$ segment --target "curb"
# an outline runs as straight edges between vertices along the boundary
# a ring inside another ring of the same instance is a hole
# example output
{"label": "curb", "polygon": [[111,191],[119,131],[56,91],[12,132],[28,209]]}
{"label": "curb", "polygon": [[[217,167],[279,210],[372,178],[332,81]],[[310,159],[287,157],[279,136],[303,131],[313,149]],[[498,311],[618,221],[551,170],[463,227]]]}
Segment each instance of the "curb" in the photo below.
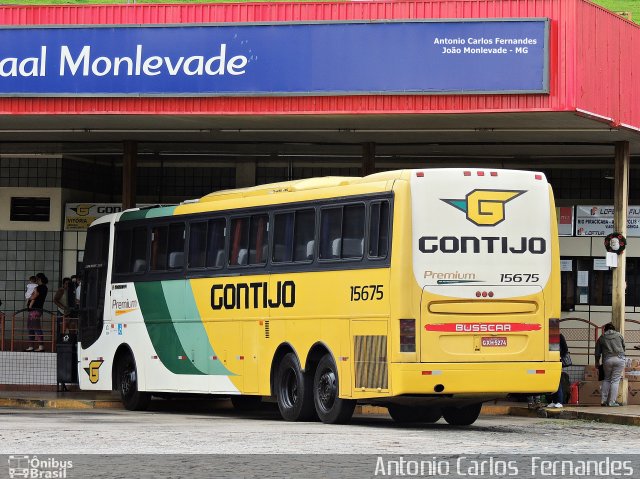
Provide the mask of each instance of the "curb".
{"label": "curb", "polygon": [[[488,404],[484,404],[481,411],[481,416],[506,416],[555,419],[566,420],[583,420],[630,426],[640,426],[640,416],[629,416],[597,412],[579,411],[570,409],[556,410],[541,409],[537,410],[530,410],[525,407]],[[0,407],[30,409],[124,409],[122,403],[118,400],[90,400],[68,399],[54,399],[4,398],[0,397]],[[357,405],[355,411],[357,415],[388,416],[387,408],[378,406],[364,405]]]}
{"label": "curb", "polygon": [[29,409],[43,408],[48,409],[123,409],[122,404],[118,401],[92,400],[56,399],[48,400],[21,398],[0,398],[0,407],[20,408]]}

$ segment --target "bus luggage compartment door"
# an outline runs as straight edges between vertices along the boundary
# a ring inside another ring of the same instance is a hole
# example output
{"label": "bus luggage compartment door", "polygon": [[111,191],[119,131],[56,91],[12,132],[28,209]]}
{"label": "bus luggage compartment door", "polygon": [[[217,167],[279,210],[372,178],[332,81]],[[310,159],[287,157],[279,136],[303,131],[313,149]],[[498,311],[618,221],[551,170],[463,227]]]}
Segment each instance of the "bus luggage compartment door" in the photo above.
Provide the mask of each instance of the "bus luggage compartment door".
{"label": "bus luggage compartment door", "polygon": [[445,286],[423,291],[421,305],[421,362],[452,362],[543,361],[547,347],[546,340],[547,325],[544,300],[541,288],[536,287],[537,293],[533,292],[531,286],[522,287],[514,286],[483,286],[456,286],[455,295]]}

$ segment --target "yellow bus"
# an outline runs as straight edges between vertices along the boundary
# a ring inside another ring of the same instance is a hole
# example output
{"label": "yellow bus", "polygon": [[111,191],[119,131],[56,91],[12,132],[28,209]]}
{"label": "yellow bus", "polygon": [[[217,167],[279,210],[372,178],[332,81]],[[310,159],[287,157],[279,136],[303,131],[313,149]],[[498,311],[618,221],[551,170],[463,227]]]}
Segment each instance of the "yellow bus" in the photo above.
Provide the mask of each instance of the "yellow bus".
{"label": "yellow bus", "polygon": [[89,228],[84,258],[79,353],[79,377],[82,390],[118,390],[127,409],[146,409],[153,394],[196,393],[229,396],[237,408],[253,408],[265,397],[275,398],[284,420],[347,423],[357,403],[386,406],[395,421],[433,422],[443,417],[449,424],[468,425],[477,420],[482,402],[512,393],[554,392],[559,384],[559,254],[553,193],[543,174],[525,171],[474,169],[419,169],[384,172],[361,178],[334,177],[307,179],[218,192],[175,206],[134,209],[100,218]]}

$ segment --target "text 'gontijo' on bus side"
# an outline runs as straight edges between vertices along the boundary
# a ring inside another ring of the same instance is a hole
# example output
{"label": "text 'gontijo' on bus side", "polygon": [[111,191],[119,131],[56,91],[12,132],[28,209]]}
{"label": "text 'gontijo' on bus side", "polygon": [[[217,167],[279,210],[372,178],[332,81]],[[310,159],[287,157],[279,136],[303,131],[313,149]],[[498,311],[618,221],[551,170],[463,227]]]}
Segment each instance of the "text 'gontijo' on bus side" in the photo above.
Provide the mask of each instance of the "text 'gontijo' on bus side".
{"label": "text 'gontijo' on bus side", "polygon": [[316,178],[219,192],[175,206],[135,209],[99,218],[89,229],[84,259],[79,367],[81,389],[118,390],[127,409],[145,409],[152,394],[199,393],[231,397],[236,408],[256,407],[263,397],[274,397],[284,419],[341,423],[350,420],[356,403],[387,406],[395,421],[433,422],[442,417],[451,424],[468,425],[477,420],[482,402],[512,394],[556,391],[559,380],[559,255],[553,193],[543,174],[525,171],[470,169],[427,169],[384,172],[361,178]]}

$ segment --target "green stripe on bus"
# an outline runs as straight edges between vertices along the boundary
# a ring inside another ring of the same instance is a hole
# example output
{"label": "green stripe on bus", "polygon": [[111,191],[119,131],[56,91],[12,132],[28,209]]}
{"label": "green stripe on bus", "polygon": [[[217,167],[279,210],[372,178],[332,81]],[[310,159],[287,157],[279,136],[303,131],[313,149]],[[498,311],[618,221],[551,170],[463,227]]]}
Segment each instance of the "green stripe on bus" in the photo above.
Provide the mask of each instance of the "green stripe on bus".
{"label": "green stripe on bus", "polygon": [[171,318],[161,282],[134,282],[141,310],[148,333],[154,348],[164,366],[174,374],[193,374],[200,375],[204,374],[191,362],[191,358],[183,348]]}
{"label": "green stripe on bus", "polygon": [[177,206],[173,206],[159,207],[153,208],[146,210],[147,212],[146,218],[152,218],[168,216],[172,216]]}
{"label": "green stripe on bus", "polygon": [[217,356],[211,345],[206,331],[200,317],[192,290],[189,282],[182,280],[162,281],[162,287],[168,309],[173,320],[176,332],[184,350],[194,352],[191,361],[201,372],[211,375],[235,375],[218,360],[211,359]]}
{"label": "green stripe on bus", "polygon": [[172,216],[177,206],[173,205],[175,206],[170,206],[147,208],[140,209],[140,210],[124,212],[120,217],[119,221],[125,221],[149,218],[154,218],[168,216]]}
{"label": "green stripe on bus", "polygon": [[125,212],[120,216],[119,221],[126,221],[131,220],[144,219],[146,216],[147,210],[142,209],[144,210],[129,211]]}

